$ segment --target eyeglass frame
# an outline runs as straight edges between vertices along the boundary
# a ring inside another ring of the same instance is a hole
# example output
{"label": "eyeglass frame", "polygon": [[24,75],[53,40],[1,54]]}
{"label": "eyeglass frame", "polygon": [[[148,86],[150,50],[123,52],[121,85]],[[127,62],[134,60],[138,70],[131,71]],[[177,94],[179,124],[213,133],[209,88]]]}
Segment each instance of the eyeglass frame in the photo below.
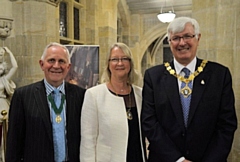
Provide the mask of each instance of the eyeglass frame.
{"label": "eyeglass frame", "polygon": [[175,43],[179,43],[181,40],[182,38],[184,42],[186,42],[190,40],[195,37],[196,37],[196,34],[190,35],[191,34],[186,34],[182,36],[172,36],[174,37],[168,40]]}
{"label": "eyeglass frame", "polygon": [[122,63],[126,63],[131,61],[131,58],[125,57],[121,58],[110,58],[109,61],[113,63],[119,63],[121,60]]}

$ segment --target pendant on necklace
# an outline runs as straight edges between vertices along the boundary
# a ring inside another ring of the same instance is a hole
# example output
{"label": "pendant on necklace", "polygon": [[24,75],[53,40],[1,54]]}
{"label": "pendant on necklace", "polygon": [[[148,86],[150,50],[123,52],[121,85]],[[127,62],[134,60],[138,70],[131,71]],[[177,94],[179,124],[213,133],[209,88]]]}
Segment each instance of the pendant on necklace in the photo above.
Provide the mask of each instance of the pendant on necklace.
{"label": "pendant on necklace", "polygon": [[57,117],[55,119],[56,122],[59,123],[63,120],[62,119],[60,115],[57,115]]}
{"label": "pendant on necklace", "polygon": [[126,115],[127,113],[127,118],[130,120],[134,119],[133,118],[131,111],[131,108],[127,110]]}
{"label": "pendant on necklace", "polygon": [[186,99],[192,92],[191,88],[188,87],[188,84],[186,84],[185,87],[184,86],[181,90],[181,93]]}

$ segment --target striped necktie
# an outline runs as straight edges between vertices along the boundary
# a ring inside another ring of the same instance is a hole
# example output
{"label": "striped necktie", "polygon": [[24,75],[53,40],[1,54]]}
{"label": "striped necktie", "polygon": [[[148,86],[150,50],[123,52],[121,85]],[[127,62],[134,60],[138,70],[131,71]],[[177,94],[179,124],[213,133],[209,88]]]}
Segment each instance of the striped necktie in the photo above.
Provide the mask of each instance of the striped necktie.
{"label": "striped necktie", "polygon": [[[187,127],[188,118],[190,107],[191,97],[191,93],[189,96],[185,97],[187,96],[184,96],[181,92],[180,95],[182,107],[183,114],[185,127]],[[185,73],[184,78],[188,78],[190,74],[190,70],[186,68],[183,68],[182,71],[183,72]],[[185,81],[184,83],[183,81],[181,84],[181,89],[185,87],[186,85]],[[192,89],[192,81],[188,83],[188,86],[191,90]]]}

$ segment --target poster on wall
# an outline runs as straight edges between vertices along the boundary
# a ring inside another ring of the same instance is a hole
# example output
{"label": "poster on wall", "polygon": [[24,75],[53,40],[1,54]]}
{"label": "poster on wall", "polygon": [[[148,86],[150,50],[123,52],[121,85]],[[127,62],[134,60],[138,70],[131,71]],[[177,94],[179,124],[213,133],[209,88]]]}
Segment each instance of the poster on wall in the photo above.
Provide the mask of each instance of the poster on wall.
{"label": "poster on wall", "polygon": [[71,67],[65,79],[65,81],[70,83],[75,84],[85,89],[95,86],[100,83],[99,82],[99,46],[93,45],[66,45],[69,51],[71,59]]}

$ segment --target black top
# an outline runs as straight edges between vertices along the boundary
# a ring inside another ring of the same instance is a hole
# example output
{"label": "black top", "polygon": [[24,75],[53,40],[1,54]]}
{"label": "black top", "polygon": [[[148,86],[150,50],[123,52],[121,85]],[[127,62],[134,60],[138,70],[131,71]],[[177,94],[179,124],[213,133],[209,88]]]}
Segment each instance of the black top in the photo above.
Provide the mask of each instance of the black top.
{"label": "black top", "polygon": [[[127,156],[127,162],[143,162],[142,152],[140,134],[138,114],[136,104],[133,89],[133,87],[130,93],[131,94],[122,95],[118,95],[119,97],[123,97],[124,99],[126,110],[127,113],[128,109],[131,109],[132,117],[133,117],[132,120],[127,119],[127,117],[126,118],[128,121],[128,125],[129,135],[128,139]],[[116,95],[115,93],[111,91],[112,93]],[[125,115],[127,116],[127,114]]]}

